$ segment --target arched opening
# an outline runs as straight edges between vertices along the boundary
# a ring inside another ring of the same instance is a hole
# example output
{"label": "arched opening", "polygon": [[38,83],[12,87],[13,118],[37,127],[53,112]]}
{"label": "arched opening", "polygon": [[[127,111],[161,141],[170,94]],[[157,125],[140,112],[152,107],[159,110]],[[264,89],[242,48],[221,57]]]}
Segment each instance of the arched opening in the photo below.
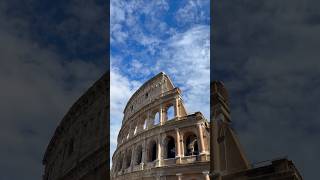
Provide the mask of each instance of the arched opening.
{"label": "arched opening", "polygon": [[175,141],[173,137],[169,136],[166,139],[166,143],[165,141],[166,146],[166,150],[165,154],[166,152],[165,156],[167,159],[171,158],[175,158],[176,151],[175,148]]}
{"label": "arched opening", "polygon": [[185,156],[197,155],[199,154],[198,145],[198,139],[196,135],[192,133],[188,134],[185,138]]}
{"label": "arched opening", "polygon": [[127,152],[126,161],[126,163],[125,166],[126,164],[125,168],[131,167],[130,166],[131,162],[131,158],[132,152],[131,150]]}
{"label": "arched opening", "polygon": [[167,111],[166,115],[167,113],[167,120],[171,120],[175,118],[175,115],[173,106],[172,105],[168,107]]}
{"label": "arched opening", "polygon": [[137,154],[136,155],[136,159],[135,163],[136,165],[141,163],[142,161],[142,146],[141,145],[137,147],[139,148],[136,149]]}
{"label": "arched opening", "polygon": [[154,119],[153,123],[154,121],[154,125],[156,125],[160,123],[160,115],[158,111],[156,114],[155,112]]}
{"label": "arched opening", "polygon": [[147,119],[145,119],[143,126],[144,131],[146,128],[147,130]]}
{"label": "arched opening", "polygon": [[150,143],[149,156],[149,162],[155,161],[157,158],[157,145],[155,141],[153,141]]}
{"label": "arched opening", "polygon": [[138,127],[136,126],[135,125],[134,134],[135,135],[136,135]]}

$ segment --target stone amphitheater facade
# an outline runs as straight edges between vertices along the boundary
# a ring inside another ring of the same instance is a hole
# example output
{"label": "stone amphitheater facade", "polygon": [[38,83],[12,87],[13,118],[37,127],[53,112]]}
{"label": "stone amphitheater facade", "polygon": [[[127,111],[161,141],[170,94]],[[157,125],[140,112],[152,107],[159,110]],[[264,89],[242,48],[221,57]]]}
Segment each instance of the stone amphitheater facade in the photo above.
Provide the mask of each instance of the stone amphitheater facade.
{"label": "stone amphitheater facade", "polygon": [[128,102],[124,110],[124,118],[122,122],[122,126],[117,139],[118,143],[117,148],[113,155],[111,174],[109,167],[109,91],[109,72],[105,74],[77,100],[66,114],[56,129],[47,148],[43,159],[44,169],[43,180],[104,180],[108,179],[121,180],[149,179],[166,180],[176,179],[181,180],[198,180],[202,179],[227,180],[267,180],[271,179],[286,180],[302,180],[302,177],[292,161],[285,158],[275,159],[256,164],[250,164],[240,146],[239,140],[231,125],[228,93],[222,82],[217,81],[211,82],[211,115],[211,123],[209,123],[199,111],[189,115],[184,107],[180,89],[175,87],[167,75],[160,73],[145,83],[133,95]]}
{"label": "stone amphitheater facade", "polygon": [[105,73],[93,86],[89,88],[85,94],[83,95],[75,102],[57,127],[51,140],[47,147],[43,160],[44,168],[43,180],[106,180],[109,176],[109,110],[109,88],[108,84],[109,80],[109,73]]}
{"label": "stone amphitheater facade", "polygon": [[209,144],[210,140],[209,127],[209,123],[200,112],[188,114],[181,98],[181,92],[179,88],[175,87],[169,77],[162,72],[157,75],[142,85],[133,95],[129,100],[124,110],[124,116],[121,128],[118,135],[117,146],[112,158],[112,162],[111,179],[116,180],[154,179],[179,180],[196,180],[209,179],[209,169],[210,153]]}

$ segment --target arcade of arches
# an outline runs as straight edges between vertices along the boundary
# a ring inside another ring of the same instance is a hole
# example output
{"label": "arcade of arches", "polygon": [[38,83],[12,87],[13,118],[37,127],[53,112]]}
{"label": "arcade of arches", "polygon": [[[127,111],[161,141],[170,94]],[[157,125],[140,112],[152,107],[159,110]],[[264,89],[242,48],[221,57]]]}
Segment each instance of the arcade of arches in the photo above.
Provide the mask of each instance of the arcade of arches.
{"label": "arcade of arches", "polygon": [[111,173],[111,179],[153,179],[154,176],[158,179],[179,179],[188,177],[188,179],[208,179],[208,174],[206,173],[209,169],[209,123],[200,112],[191,114],[187,114],[181,95],[180,89],[175,87],[166,74],[160,73],[140,87],[137,91],[130,99],[124,111],[124,116],[121,129],[118,135],[117,143],[117,148],[113,156],[113,161]]}

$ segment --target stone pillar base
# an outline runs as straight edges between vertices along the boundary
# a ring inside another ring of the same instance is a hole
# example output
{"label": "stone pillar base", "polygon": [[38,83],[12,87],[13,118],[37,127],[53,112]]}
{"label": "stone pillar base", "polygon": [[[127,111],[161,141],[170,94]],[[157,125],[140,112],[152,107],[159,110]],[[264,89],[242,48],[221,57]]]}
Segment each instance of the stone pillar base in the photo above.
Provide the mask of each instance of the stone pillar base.
{"label": "stone pillar base", "polygon": [[160,160],[156,160],[155,165],[155,167],[161,167],[162,163],[162,161]]}
{"label": "stone pillar base", "polygon": [[176,175],[178,178],[178,180],[182,180],[182,173],[177,173]]}
{"label": "stone pillar base", "polygon": [[199,155],[199,160],[202,161],[208,161],[209,160],[208,153],[209,152],[201,152]]}
{"label": "stone pillar base", "polygon": [[181,157],[180,156],[176,156],[175,158],[176,164],[181,164]]}
{"label": "stone pillar base", "polygon": [[142,162],[141,164],[140,162],[140,169],[143,170],[144,170],[144,165],[146,165]]}

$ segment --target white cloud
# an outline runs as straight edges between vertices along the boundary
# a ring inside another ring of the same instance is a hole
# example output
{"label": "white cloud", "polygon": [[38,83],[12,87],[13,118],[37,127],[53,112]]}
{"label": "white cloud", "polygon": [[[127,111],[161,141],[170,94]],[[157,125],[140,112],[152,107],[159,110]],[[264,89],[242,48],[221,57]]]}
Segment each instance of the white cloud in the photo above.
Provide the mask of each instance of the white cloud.
{"label": "white cloud", "polygon": [[[200,111],[204,113],[205,117],[209,118],[209,94],[210,84],[209,39],[209,26],[197,26],[183,33],[178,34],[167,41],[167,45],[161,53],[160,59],[148,60],[153,62],[157,65],[148,67],[140,60],[135,59],[130,62],[130,69],[127,71],[133,76],[140,76],[146,69],[146,76],[151,73],[156,74],[161,71],[165,72],[172,78],[174,83],[179,86],[183,91],[183,97],[188,111],[190,112]],[[111,106],[111,146],[110,153],[111,157],[116,148],[117,140],[117,136],[120,129],[123,116],[123,110],[127,102],[136,89],[137,90],[143,82],[131,81],[127,75],[121,73],[121,66],[120,59],[112,57],[111,60],[111,85],[110,89],[111,93],[111,98],[110,102]]]}
{"label": "white cloud", "polygon": [[[123,110],[131,95],[143,82],[135,81],[131,79],[147,80],[151,75],[155,75],[162,71],[169,75],[175,85],[181,88],[185,104],[189,112],[201,111],[209,119],[209,85],[210,81],[209,44],[209,26],[203,25],[198,25],[184,31],[178,31],[175,26],[168,25],[162,17],[167,15],[169,8],[167,1],[153,1],[146,3],[142,1],[131,1],[125,4],[115,0],[110,3],[114,13],[115,20],[111,20],[111,37],[115,42],[111,42],[111,46],[119,51],[111,58],[111,127],[111,146],[110,155],[112,155],[116,147],[117,136],[120,128],[123,115]],[[124,32],[127,36],[120,38]],[[115,37],[118,32],[120,35]]]}
{"label": "white cloud", "polygon": [[178,22],[182,24],[197,24],[202,21],[208,20],[209,18],[208,14],[204,11],[209,11],[209,8],[208,8],[210,1],[208,0],[188,0],[186,4],[178,9],[178,10],[175,17],[177,21]]}
{"label": "white cloud", "polygon": [[[150,32],[154,32],[155,29],[161,28],[162,32],[166,32],[168,27],[165,22],[160,20],[160,18],[169,8],[168,3],[164,0],[158,1],[133,1],[123,2],[125,1],[112,0],[110,5],[111,13],[110,11],[111,18],[110,26],[111,42],[114,43],[123,43],[126,39],[135,40],[136,42],[146,46],[154,43],[160,41],[154,36],[149,36],[143,33],[142,25],[140,23]],[[140,17],[145,15],[145,22],[141,22]],[[130,38],[128,37],[130,34]]]}
{"label": "white cloud", "polygon": [[111,131],[110,132],[110,161],[115,150],[117,145],[117,138],[119,130],[120,130],[123,118],[123,111],[126,104],[129,99],[134,92],[136,90],[137,90],[141,83],[137,81],[130,81],[127,77],[122,74],[121,73],[119,69],[115,66],[117,59],[111,56],[110,84],[110,127]]}
{"label": "white cloud", "polygon": [[165,71],[173,80],[183,91],[183,95],[187,109],[191,112],[199,111],[203,112],[206,117],[209,118],[209,111],[210,67],[210,55],[209,32],[209,26],[204,26],[200,25],[194,27],[183,33],[179,33],[172,37],[168,42],[167,48],[162,51],[162,55],[158,61],[158,66],[156,70],[161,71]]}

